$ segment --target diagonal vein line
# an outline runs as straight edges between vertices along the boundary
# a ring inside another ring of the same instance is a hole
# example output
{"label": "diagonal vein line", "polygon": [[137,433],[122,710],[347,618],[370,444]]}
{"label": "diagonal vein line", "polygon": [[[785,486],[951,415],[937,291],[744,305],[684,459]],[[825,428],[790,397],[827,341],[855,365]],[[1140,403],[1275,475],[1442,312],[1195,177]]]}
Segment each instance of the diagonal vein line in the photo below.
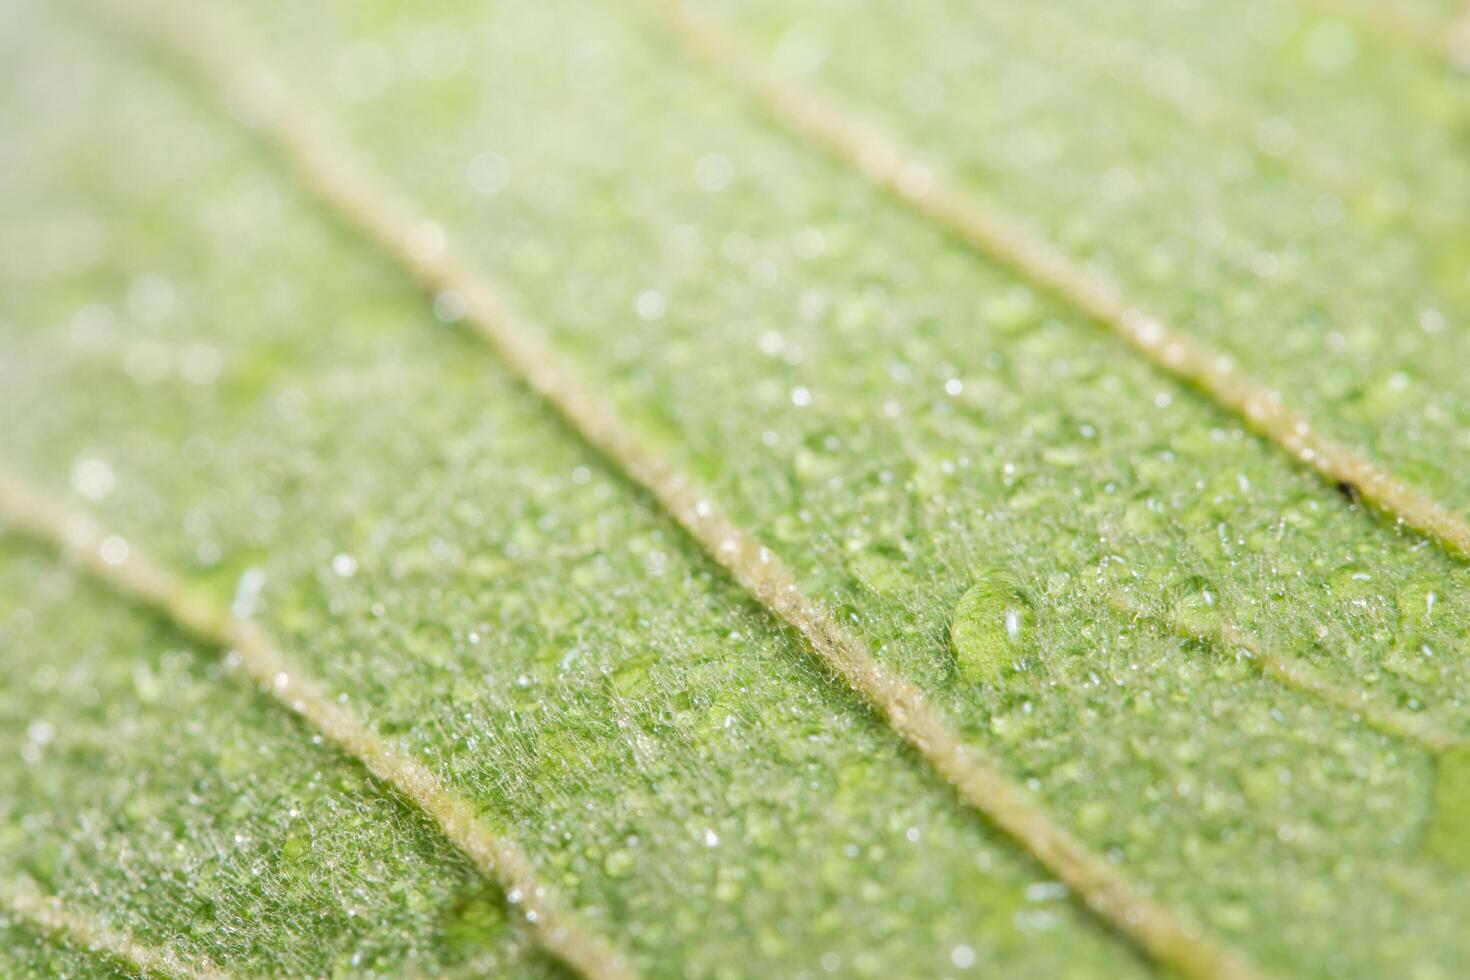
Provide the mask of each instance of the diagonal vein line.
{"label": "diagonal vein line", "polygon": [[[1346,202],[1370,200],[1378,193],[1380,180],[1364,170],[1348,150],[1310,137],[1291,120],[1266,115],[1260,107],[1232,98],[1216,80],[1189,66],[1182,58],[1172,58],[1168,65],[1169,86],[1161,85],[1150,69],[1155,53],[1144,41],[1106,37],[1057,4],[1045,11],[1025,5],[1014,5],[997,21],[999,29],[1021,38],[1036,59],[1065,67],[1083,59],[1092,78],[1105,78],[1148,99],[1193,129],[1246,146],[1264,163],[1304,184],[1314,185]],[[1416,198],[1406,202],[1390,216],[1421,235],[1438,236],[1461,229],[1454,219],[1425,206]],[[1279,122],[1288,123],[1292,135],[1285,145],[1264,149],[1260,135]],[[1225,263],[1248,269],[1248,263],[1214,245],[1207,250]]]}
{"label": "diagonal vein line", "polygon": [[1108,600],[1114,610],[1136,619],[1154,622],[1185,638],[1216,646],[1244,650],[1264,674],[1284,687],[1354,714],[1370,727],[1393,737],[1414,742],[1435,754],[1446,752],[1462,744],[1462,740],[1422,717],[1381,704],[1360,689],[1334,682],[1300,658],[1273,648],[1259,638],[1239,629],[1229,618],[1221,618],[1212,628],[1201,626],[1175,614],[1154,612],[1115,592]]}
{"label": "diagonal vein line", "polygon": [[[1345,202],[1372,200],[1379,192],[1381,180],[1360,167],[1348,150],[1314,139],[1291,120],[1265,115],[1260,107],[1232,98],[1215,79],[1200,73],[1181,58],[1170,59],[1168,70],[1169,85],[1166,89],[1153,77],[1150,67],[1154,53],[1148,44],[1131,39],[1105,38],[1058,4],[1044,13],[1022,4],[1007,9],[1008,16],[998,19],[1002,30],[1019,31],[1037,58],[1065,66],[1079,59],[1089,59],[1088,71],[1140,94],[1196,130],[1246,146],[1259,160],[1304,184],[1317,186]],[[1416,196],[1395,209],[1389,219],[1422,236],[1439,237],[1460,231],[1461,223],[1423,204]],[[1279,122],[1286,122],[1292,135],[1285,145],[1265,149],[1260,135]],[[1214,244],[1206,250],[1226,264],[1249,270],[1249,263]],[[1343,310],[1341,290],[1331,292],[1329,310]],[[1036,19],[1021,27],[1016,23],[1039,14],[1052,23],[1050,32]]]}
{"label": "diagonal vein line", "polygon": [[28,877],[0,881],[0,909],[41,931],[68,939],[88,949],[132,964],[146,973],[175,977],[179,980],[228,980],[230,975],[202,956],[184,957],[170,948],[151,946],[140,941],[128,930],[107,925],[89,916],[68,908],[57,897],[44,895]]}
{"label": "diagonal vein line", "polygon": [[1308,0],[1295,0],[1303,8],[1321,14],[1340,17],[1356,23],[1368,32],[1388,41],[1414,50],[1429,57],[1444,62],[1451,68],[1470,69],[1470,32],[1461,30],[1464,20],[1440,32],[1420,25],[1409,16],[1394,8],[1393,0]]}
{"label": "diagonal vein line", "polygon": [[411,208],[353,163],[278,88],[249,82],[263,77],[260,65],[239,61],[237,39],[224,46],[202,24],[186,23],[183,7],[151,10],[128,2],[123,8],[133,26],[180,57],[211,89],[240,108],[306,187],[407,270],[429,292],[455,291],[464,301],[464,322],[567,422],[631,480],[646,489],[672,518],[776,618],[800,633],[823,662],[921,754],[967,803],[1012,837],[1070,887],[1101,918],[1159,962],[1188,977],[1245,980],[1262,976],[1246,958],[1133,884],[1119,869],[1078,840],[983,753],[965,744],[916,686],[890,671],[872,656],[865,643],[804,592],[793,574],[773,551],[732,522],[712,499],[643,440],[600,395],[586,387],[539,336],[539,329],[507,308],[489,280],[477,274],[445,244],[442,230],[416,218]]}
{"label": "diagonal vein line", "polygon": [[473,804],[450,788],[422,762],[380,737],[323,688],[300,664],[292,661],[254,624],[233,618],[223,608],[192,593],[181,581],[84,515],[61,509],[40,491],[0,471],[0,518],[18,530],[51,545],[119,592],[158,611],[183,630],[237,655],[240,669],[375,775],[423,810],[482,873],[498,881],[521,910],[538,942],[551,953],[593,980],[625,980],[633,975],[620,957],[601,939],[568,916],[536,875],[529,860],[514,843],[501,837],[478,816]]}
{"label": "diagonal vein line", "polygon": [[[1058,4],[1041,15],[1053,23],[1049,33],[1036,22],[1022,28],[1030,50],[1054,64],[1080,55],[1091,60],[1090,70],[1147,97],[1190,126],[1249,147],[1261,159],[1288,172],[1304,183],[1313,184],[1345,200],[1368,198],[1375,192],[1375,180],[1350,161],[1347,151],[1309,138],[1294,123],[1291,144],[1269,152],[1261,148],[1260,134],[1272,120],[1247,103],[1232,99],[1215,80],[1190,67],[1182,57],[1169,62],[1170,86],[1165,90],[1151,76],[1149,65],[1154,52],[1145,42],[1104,38]],[[1415,201],[1405,207],[1402,217],[1421,229],[1437,233],[1447,222]],[[1023,5],[1012,9],[1015,17],[1025,18],[1041,12]],[[1000,18],[1002,29],[1013,29],[1013,17]],[[1126,44],[1126,50],[1115,55],[1112,44]],[[1058,40],[1073,42],[1065,49],[1058,46]]]}
{"label": "diagonal vein line", "polygon": [[999,264],[1008,267],[1116,334],[1149,362],[1200,391],[1329,480],[1354,486],[1363,498],[1402,523],[1436,540],[1460,557],[1470,557],[1470,524],[1433,498],[1314,426],[1277,392],[1243,373],[1229,356],[1202,343],[1124,298],[1114,283],[1095,274],[1050,245],[1023,232],[1018,223],[952,187],[915,153],[864,126],[842,109],[811,92],[777,78],[725,31],[693,17],[674,0],[656,0],[673,32],[697,57],[721,70],[796,135],[810,141]]}

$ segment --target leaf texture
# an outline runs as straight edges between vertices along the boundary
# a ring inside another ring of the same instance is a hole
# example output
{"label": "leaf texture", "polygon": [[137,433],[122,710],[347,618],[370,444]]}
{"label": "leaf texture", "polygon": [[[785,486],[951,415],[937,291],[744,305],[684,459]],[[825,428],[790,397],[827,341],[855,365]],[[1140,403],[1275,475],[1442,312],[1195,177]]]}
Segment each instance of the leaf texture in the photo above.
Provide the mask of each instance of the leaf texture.
{"label": "leaf texture", "polygon": [[[408,230],[403,254],[449,254],[496,286],[532,338],[623,420],[636,445],[704,489],[742,533],[781,556],[798,590],[1121,881],[1262,975],[1451,977],[1467,957],[1465,849],[1454,844],[1469,733],[1466,560],[1322,475],[1215,397],[1133,349],[1092,315],[787,125],[690,46],[653,0],[210,5],[197,13],[249,70],[231,100],[102,7],[15,2],[0,40],[5,164],[0,170],[0,455],[4,467],[176,573],[199,603],[252,621],[394,749],[419,760],[526,856],[559,902],[648,976],[1143,976],[1162,968],[1145,943],[1059,880],[1057,863],[945,783],[896,724],[697,540],[640,477],[473,335],[460,291],[433,290],[308,183],[253,122],[251,106],[289,104],[333,157],[433,221]],[[1165,321],[1459,521],[1470,517],[1466,313],[1470,310],[1465,75],[1376,24],[1373,8],[1276,3],[801,4],[704,0],[688,12],[739,41],[780,92],[813,92],[854,126],[914,149],[940,181]],[[561,974],[517,897],[465,859],[427,815],[234,669],[230,652],[101,586],[40,541],[0,538],[0,878],[53,896],[70,914],[191,962],[251,976]],[[145,967],[11,911],[0,963],[12,975],[132,975]],[[1443,37],[1458,11],[1426,0],[1396,13]]]}

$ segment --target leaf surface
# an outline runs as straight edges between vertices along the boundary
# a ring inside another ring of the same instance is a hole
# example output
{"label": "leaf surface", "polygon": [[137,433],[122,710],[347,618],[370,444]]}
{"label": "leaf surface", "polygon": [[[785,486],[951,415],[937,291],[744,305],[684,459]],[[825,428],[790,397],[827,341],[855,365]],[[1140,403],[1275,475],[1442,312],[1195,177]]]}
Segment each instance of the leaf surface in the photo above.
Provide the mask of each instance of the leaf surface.
{"label": "leaf surface", "polygon": [[[1461,809],[1463,765],[1263,671],[1252,647],[1288,654],[1325,681],[1461,740],[1467,731],[1466,564],[1334,486],[1005,263],[990,260],[787,129],[681,47],[651,6],[582,1],[303,5],[272,0],[216,11],[362,165],[411,198],[653,448],[700,483],[886,666],[919,686],[950,724],[1113,868],[1268,971],[1289,975],[1450,975],[1466,957],[1464,854],[1443,822]],[[529,854],[544,881],[647,975],[1146,975],[1153,966],[1057,884],[1050,869],[967,807],[903,740],[681,531],[675,521],[456,324],[454,296],[423,296],[404,269],[335,217],[185,71],[96,14],[25,2],[6,16],[0,259],[0,450],[8,468],[99,517],[216,602],[255,619],[386,739],[419,757]],[[932,160],[945,181],[1006,213],[1286,398],[1318,425],[1465,517],[1470,248],[1464,229],[1465,80],[1352,21],[1263,2],[1244,19],[1206,4],[1019,5],[775,3],[701,5],[751,46],[784,84],[816,88]],[[467,865],[427,819],[248,683],[212,648],[93,584],[37,545],[7,538],[0,570],[0,869],[141,940],[248,974],[556,973],[506,896]],[[102,974],[127,966],[13,925],[6,972]],[[1248,114],[1205,122],[1177,104],[1179,64]],[[1360,181],[1346,194],[1294,155],[1305,142]]]}

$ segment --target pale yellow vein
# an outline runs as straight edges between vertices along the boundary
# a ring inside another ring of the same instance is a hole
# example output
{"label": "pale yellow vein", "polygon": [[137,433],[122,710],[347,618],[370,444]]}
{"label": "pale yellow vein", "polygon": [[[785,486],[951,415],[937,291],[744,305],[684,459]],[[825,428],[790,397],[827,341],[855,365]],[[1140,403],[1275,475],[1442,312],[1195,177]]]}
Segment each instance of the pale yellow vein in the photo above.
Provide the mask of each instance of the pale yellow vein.
{"label": "pale yellow vein", "polygon": [[1358,688],[1337,683],[1300,658],[1266,644],[1260,638],[1240,629],[1226,615],[1212,617],[1208,626],[1170,612],[1154,612],[1118,593],[1109,596],[1109,605],[1124,615],[1157,623],[1185,638],[1228,649],[1243,651],[1264,674],[1284,687],[1348,711],[1370,727],[1391,736],[1413,742],[1434,753],[1441,753],[1461,745],[1463,741],[1426,718],[1380,703]]}
{"label": "pale yellow vein", "polygon": [[[1264,113],[1255,107],[1230,97],[1215,81],[1190,66],[1182,57],[1169,58],[1166,71],[1158,71],[1160,53],[1143,40],[1102,38],[1058,5],[1044,11],[1022,4],[999,21],[1007,28],[1038,14],[1050,22],[1048,31],[1035,25],[1025,28],[1027,42],[1039,58],[1086,59],[1089,70],[1148,97],[1190,126],[1251,147],[1259,157],[1283,169],[1304,183],[1314,185],[1347,201],[1369,199],[1378,192],[1378,183],[1358,167],[1345,150],[1315,141],[1292,121]],[[1412,201],[1398,214],[1416,227],[1437,232],[1444,228],[1446,219]],[[1282,128],[1287,127],[1278,138],[1263,141],[1263,135]]]}
{"label": "pale yellow vein", "polygon": [[471,802],[453,790],[418,759],[387,741],[358,719],[342,699],[331,697],[301,664],[290,660],[255,623],[235,619],[217,603],[198,595],[120,536],[103,530],[88,516],[62,509],[46,494],[10,474],[0,473],[0,520],[54,547],[117,591],[161,612],[182,629],[232,653],[231,662],[385,783],[423,810],[477,869],[502,885],[543,948],[593,980],[623,980],[633,975],[623,959],[607,943],[563,910],[519,847],[499,834],[481,818]]}
{"label": "pale yellow vein", "polygon": [[259,131],[261,137],[285,159],[305,186],[395,259],[430,293],[456,292],[463,305],[465,323],[585,438],[632,480],[646,489],[675,520],[777,618],[798,631],[831,670],[859,694],[955,788],[962,799],[1023,845],[1101,917],[1160,962],[1189,977],[1243,979],[1261,976],[1246,958],[1179,913],[1153,899],[1110,862],[1080,842],[982,752],[964,744],[919,689],[878,662],[861,639],[804,592],[793,574],[774,552],[733,523],[711,497],[655,451],[606,400],[579,381],[533,325],[508,308],[492,285],[450,248],[442,228],[419,218],[405,200],[371,177],[325,137],[323,127],[302,112],[298,96],[287,97],[285,87],[258,63],[240,59],[238,37],[224,45],[210,28],[186,16],[182,7],[128,6],[131,23],[172,50]]}
{"label": "pale yellow vein", "polygon": [[0,882],[0,907],[19,920],[41,931],[69,941],[90,951],[129,963],[147,973],[174,977],[180,980],[226,980],[230,975],[201,955],[186,957],[171,949],[147,944],[139,940],[127,929],[105,924],[94,917],[64,905],[59,898],[43,894],[32,880],[24,877]]}
{"label": "pale yellow vein", "polygon": [[1286,402],[1282,394],[1245,374],[1232,359],[1129,301],[1111,281],[1088,269],[1047,243],[1022,230],[1021,223],[954,187],[920,156],[874,130],[819,95],[781,79],[720,28],[688,14],[675,0],[663,0],[659,5],[675,35],[699,58],[723,71],[793,133],[817,145],[997,263],[1006,266],[1116,334],[1152,364],[1192,386],[1332,482],[1352,485],[1361,497],[1400,522],[1436,540],[1461,557],[1470,556],[1470,523],[1393,473],[1318,429]]}

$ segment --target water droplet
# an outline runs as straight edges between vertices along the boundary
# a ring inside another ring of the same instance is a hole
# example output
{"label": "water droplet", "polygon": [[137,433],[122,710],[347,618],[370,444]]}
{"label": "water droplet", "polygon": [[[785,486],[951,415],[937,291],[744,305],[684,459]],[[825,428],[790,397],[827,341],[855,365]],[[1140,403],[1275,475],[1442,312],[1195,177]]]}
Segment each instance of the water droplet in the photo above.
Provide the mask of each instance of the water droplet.
{"label": "water droplet", "polygon": [[433,302],[433,310],[436,317],[444,323],[456,323],[464,317],[468,308],[467,302],[463,294],[456,290],[443,290],[436,295]]}
{"label": "water droplet", "polygon": [[1407,581],[1398,591],[1396,601],[1402,627],[1407,631],[1420,631],[1430,629],[1440,611],[1440,581],[1431,575]]}
{"label": "water droplet", "polygon": [[110,465],[99,459],[89,458],[76,461],[72,468],[72,484],[79,493],[91,500],[100,500],[111,494],[117,483],[116,476]]}
{"label": "water droplet", "polygon": [[466,178],[473,189],[483,195],[493,195],[502,190],[507,184],[510,177],[510,163],[505,157],[492,151],[484,151],[472,158],[466,170]]}
{"label": "water droplet", "polygon": [[995,682],[1029,645],[1034,628],[1034,613],[1030,603],[1010,576],[1002,571],[989,571],[981,574],[957,603],[950,625],[951,648],[961,675],[973,682]]}
{"label": "water droplet", "polygon": [[1268,156],[1279,157],[1285,156],[1293,151],[1296,145],[1297,137],[1295,128],[1289,120],[1280,117],[1272,116],[1264,119],[1256,126],[1255,139],[1257,147]]}
{"label": "water droplet", "polygon": [[104,539],[99,547],[99,555],[105,563],[111,565],[120,565],[127,560],[129,553],[129,546],[123,538],[113,535]]}
{"label": "water droplet", "polygon": [[805,259],[814,259],[822,255],[826,247],[826,239],[818,229],[807,227],[798,232],[793,239],[793,250],[798,257]]}
{"label": "water droplet", "polygon": [[638,293],[634,305],[635,311],[640,318],[646,321],[651,321],[659,319],[664,315],[667,307],[666,300],[660,292],[650,289],[645,289]]}
{"label": "water droplet", "polygon": [[264,572],[260,568],[252,567],[246,569],[238,579],[231,605],[231,615],[238,619],[247,619],[253,616],[256,610],[261,592],[266,581]]}
{"label": "water droplet", "polygon": [[1068,887],[1062,882],[1035,882],[1025,887],[1025,896],[1028,901],[1035,902],[1041,902],[1059,900],[1066,897],[1068,893]]}
{"label": "water droplet", "polygon": [[982,302],[980,311],[982,319],[1003,334],[1017,334],[1034,326],[1038,321],[1039,307],[1033,293],[1024,287],[1018,286],[1005,292],[987,296]]}
{"label": "water droplet", "polygon": [[128,312],[137,319],[146,322],[157,322],[163,320],[174,309],[175,295],[173,284],[163,276],[149,274],[141,276],[130,285],[127,300]]}
{"label": "water droplet", "polygon": [[202,386],[211,385],[217,381],[223,367],[223,359],[218,349],[212,345],[204,343],[191,343],[184,346],[179,356],[178,368],[180,376],[189,383]]}
{"label": "water droplet", "polygon": [[633,853],[626,849],[618,849],[608,854],[604,861],[604,870],[611,878],[620,878],[625,876],[632,870],[636,863],[636,859]]}
{"label": "water droplet", "polygon": [[695,163],[694,174],[696,182],[701,189],[711,192],[723,191],[730,183],[734,175],[734,166],[726,156],[719,154],[705,154]]}
{"label": "water droplet", "polygon": [[1207,579],[1197,576],[1191,576],[1179,588],[1171,609],[1172,616],[1184,629],[1193,634],[1212,634],[1218,626],[1219,617],[1217,589]]}

